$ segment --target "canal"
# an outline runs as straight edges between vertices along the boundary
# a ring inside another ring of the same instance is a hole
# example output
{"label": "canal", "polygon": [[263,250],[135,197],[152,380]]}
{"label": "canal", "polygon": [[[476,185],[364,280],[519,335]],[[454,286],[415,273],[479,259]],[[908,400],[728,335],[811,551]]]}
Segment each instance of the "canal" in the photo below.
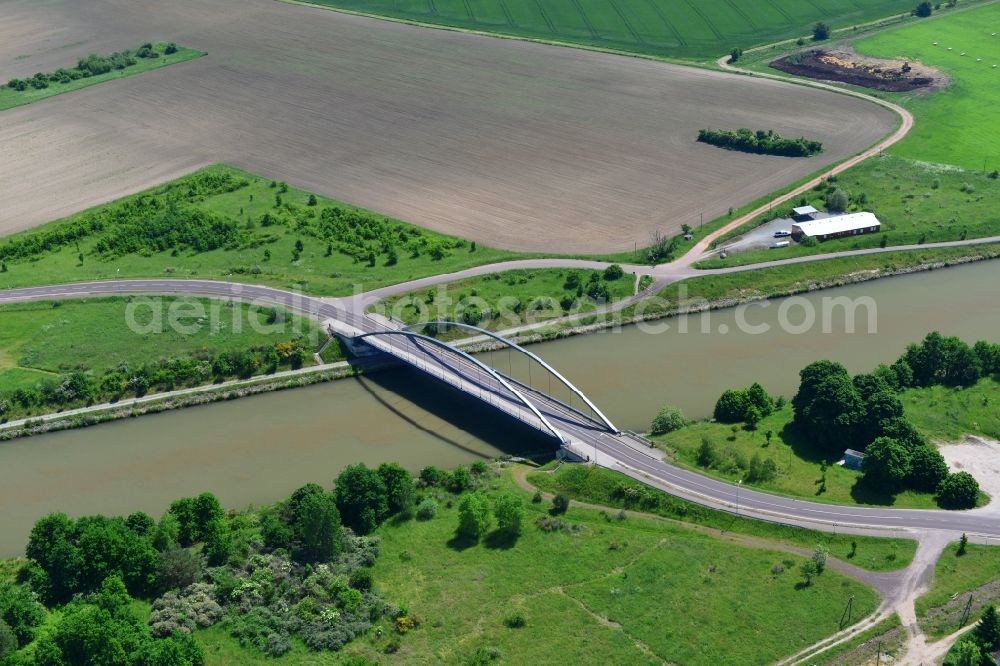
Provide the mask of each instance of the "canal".
{"label": "canal", "polygon": [[[545,438],[412,371],[401,369],[294,390],[0,443],[0,557],[21,553],[32,522],[46,512],[60,510],[76,516],[99,512],[111,514],[142,510],[158,516],[173,499],[211,489],[227,507],[274,501],[308,481],[329,487],[339,470],[348,463],[397,461],[414,471],[427,464],[447,467],[489,456],[538,452],[552,446]],[[982,263],[844,287],[770,303],[693,315],[684,320],[676,318],[537,345],[531,349],[578,385],[619,427],[642,431],[659,406],[673,403],[693,418],[706,418],[721,391],[759,381],[773,394],[794,395],[799,368],[820,357],[837,360],[858,372],[895,359],[907,345],[933,330],[967,339],[1000,339],[997,263]],[[497,351],[492,363],[528,382],[527,367]],[[829,308],[830,299],[856,304],[855,333],[847,332],[843,306]],[[802,325],[811,311],[817,318],[812,328]],[[529,380],[540,387],[537,369]]]}

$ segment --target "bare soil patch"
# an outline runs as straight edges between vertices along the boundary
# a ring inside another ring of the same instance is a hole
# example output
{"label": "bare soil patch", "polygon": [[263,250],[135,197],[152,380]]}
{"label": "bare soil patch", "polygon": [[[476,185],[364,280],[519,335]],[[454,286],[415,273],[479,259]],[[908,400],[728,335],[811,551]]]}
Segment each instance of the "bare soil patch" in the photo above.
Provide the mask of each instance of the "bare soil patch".
{"label": "bare soil patch", "polygon": [[982,490],[991,496],[992,500],[983,510],[1000,513],[1000,442],[984,437],[968,435],[959,443],[943,445],[939,449],[952,471],[964,471],[973,475],[979,483]]}
{"label": "bare soil patch", "polygon": [[900,60],[884,60],[861,55],[849,48],[841,48],[832,50],[817,49],[796,53],[770,62],[772,68],[795,75],[815,79],[838,82],[884,91],[901,92],[938,89],[947,85],[947,77],[936,70],[919,63]]}
{"label": "bare soil patch", "polygon": [[[871,145],[896,124],[892,113],[865,101],[798,86],[620,56],[411,26],[271,0],[48,0],[6,0],[0,25],[0,80],[60,67],[90,52],[109,52],[151,39],[169,40],[208,52],[206,57],[9,110],[0,115],[0,233],[23,229],[144,188],[211,162],[224,162],[437,230],[516,250],[587,252],[623,250],[647,244],[654,228],[669,232],[719,215]],[[766,127],[786,136],[808,136],[824,142],[825,153],[808,159],[734,154],[696,142],[698,128]]]}

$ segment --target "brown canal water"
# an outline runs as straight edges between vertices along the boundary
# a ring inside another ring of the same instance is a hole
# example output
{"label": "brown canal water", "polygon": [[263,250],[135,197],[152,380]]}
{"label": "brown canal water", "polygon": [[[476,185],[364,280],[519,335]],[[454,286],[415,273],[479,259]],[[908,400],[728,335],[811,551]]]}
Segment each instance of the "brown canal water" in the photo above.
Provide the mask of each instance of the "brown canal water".
{"label": "brown canal water", "polygon": [[[414,470],[429,464],[447,467],[494,455],[540,452],[552,447],[550,441],[447,387],[405,369],[381,372],[362,379],[351,379],[64,432],[0,443],[0,557],[21,553],[33,521],[47,512],[119,514],[141,509],[158,516],[173,499],[211,489],[225,505],[237,507],[276,500],[308,481],[328,486],[346,463],[397,461]],[[759,381],[773,394],[793,395],[800,367],[821,357],[838,360],[857,372],[897,358],[907,344],[934,330],[964,338],[1000,340],[999,263],[983,263],[855,285],[736,310],[723,310],[689,317],[685,333],[678,318],[652,323],[659,333],[631,327],[537,345],[531,348],[583,390],[618,426],[641,431],[662,404],[676,404],[690,417],[707,417],[721,391]],[[875,304],[875,332],[870,334],[865,307],[858,308],[854,334],[845,332],[843,309],[835,310],[824,333],[823,299],[845,298]],[[493,365],[541,388],[549,383],[501,351],[492,356]],[[800,325],[807,310],[816,312],[816,325],[804,334],[781,330],[782,307],[790,324]],[[771,326],[765,334],[741,331],[741,319],[751,326]]]}

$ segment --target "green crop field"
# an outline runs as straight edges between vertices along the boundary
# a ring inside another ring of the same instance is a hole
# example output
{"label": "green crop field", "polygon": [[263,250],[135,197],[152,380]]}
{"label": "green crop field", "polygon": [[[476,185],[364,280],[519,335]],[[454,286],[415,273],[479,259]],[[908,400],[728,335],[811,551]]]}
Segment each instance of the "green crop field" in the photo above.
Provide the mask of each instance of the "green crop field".
{"label": "green crop field", "polygon": [[992,4],[888,31],[859,41],[854,45],[860,52],[874,56],[916,60],[943,70],[952,80],[947,90],[933,94],[912,96],[906,103],[917,119],[916,125],[906,139],[891,149],[894,154],[914,159],[959,166],[970,169],[992,171],[1000,167],[1000,80],[1000,5]]}
{"label": "green crop field", "polygon": [[[153,49],[161,55],[154,58],[138,58],[134,65],[121,69],[114,69],[106,73],[62,82],[50,82],[46,88],[29,87],[22,91],[15,90],[6,85],[0,85],[0,111],[34,102],[53,96],[98,84],[106,81],[118,79],[158,69],[162,67],[197,58],[206,55],[204,52],[176,45],[176,51],[168,54],[164,52],[168,44],[160,42],[153,44]],[[21,78],[33,77],[34,72],[23,71]],[[74,63],[66,63],[67,68],[72,67]]]}
{"label": "green crop field", "polygon": [[847,3],[834,0],[401,0],[310,0],[315,4],[407,20],[534,39],[547,40],[682,59],[702,59],[719,56],[735,47],[745,47],[809,34],[816,21],[824,21],[836,27],[845,27],[897,14],[908,13],[914,4],[909,0],[857,0]]}

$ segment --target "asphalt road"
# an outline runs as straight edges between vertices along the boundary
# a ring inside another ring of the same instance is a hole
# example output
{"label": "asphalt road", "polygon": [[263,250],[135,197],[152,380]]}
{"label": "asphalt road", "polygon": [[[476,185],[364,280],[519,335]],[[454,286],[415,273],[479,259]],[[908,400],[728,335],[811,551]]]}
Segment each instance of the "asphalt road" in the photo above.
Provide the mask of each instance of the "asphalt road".
{"label": "asphalt road", "polygon": [[[941,530],[1000,537],[1000,516],[985,510],[953,512],[831,505],[779,496],[743,488],[670,465],[643,451],[627,437],[606,431],[603,425],[539,392],[521,386],[541,413],[573,442],[574,451],[594,457],[598,464],[617,470],[676,495],[704,505],[767,520],[828,530],[904,529],[912,531]],[[0,292],[0,303],[137,294],[207,296],[281,305],[321,320],[332,319],[368,333],[385,329],[366,316],[343,308],[340,304],[274,288],[204,280],[127,280],[16,289]],[[509,390],[467,358],[431,344],[397,336],[383,336],[381,347],[453,384],[538,427],[538,418],[526,410]]]}

